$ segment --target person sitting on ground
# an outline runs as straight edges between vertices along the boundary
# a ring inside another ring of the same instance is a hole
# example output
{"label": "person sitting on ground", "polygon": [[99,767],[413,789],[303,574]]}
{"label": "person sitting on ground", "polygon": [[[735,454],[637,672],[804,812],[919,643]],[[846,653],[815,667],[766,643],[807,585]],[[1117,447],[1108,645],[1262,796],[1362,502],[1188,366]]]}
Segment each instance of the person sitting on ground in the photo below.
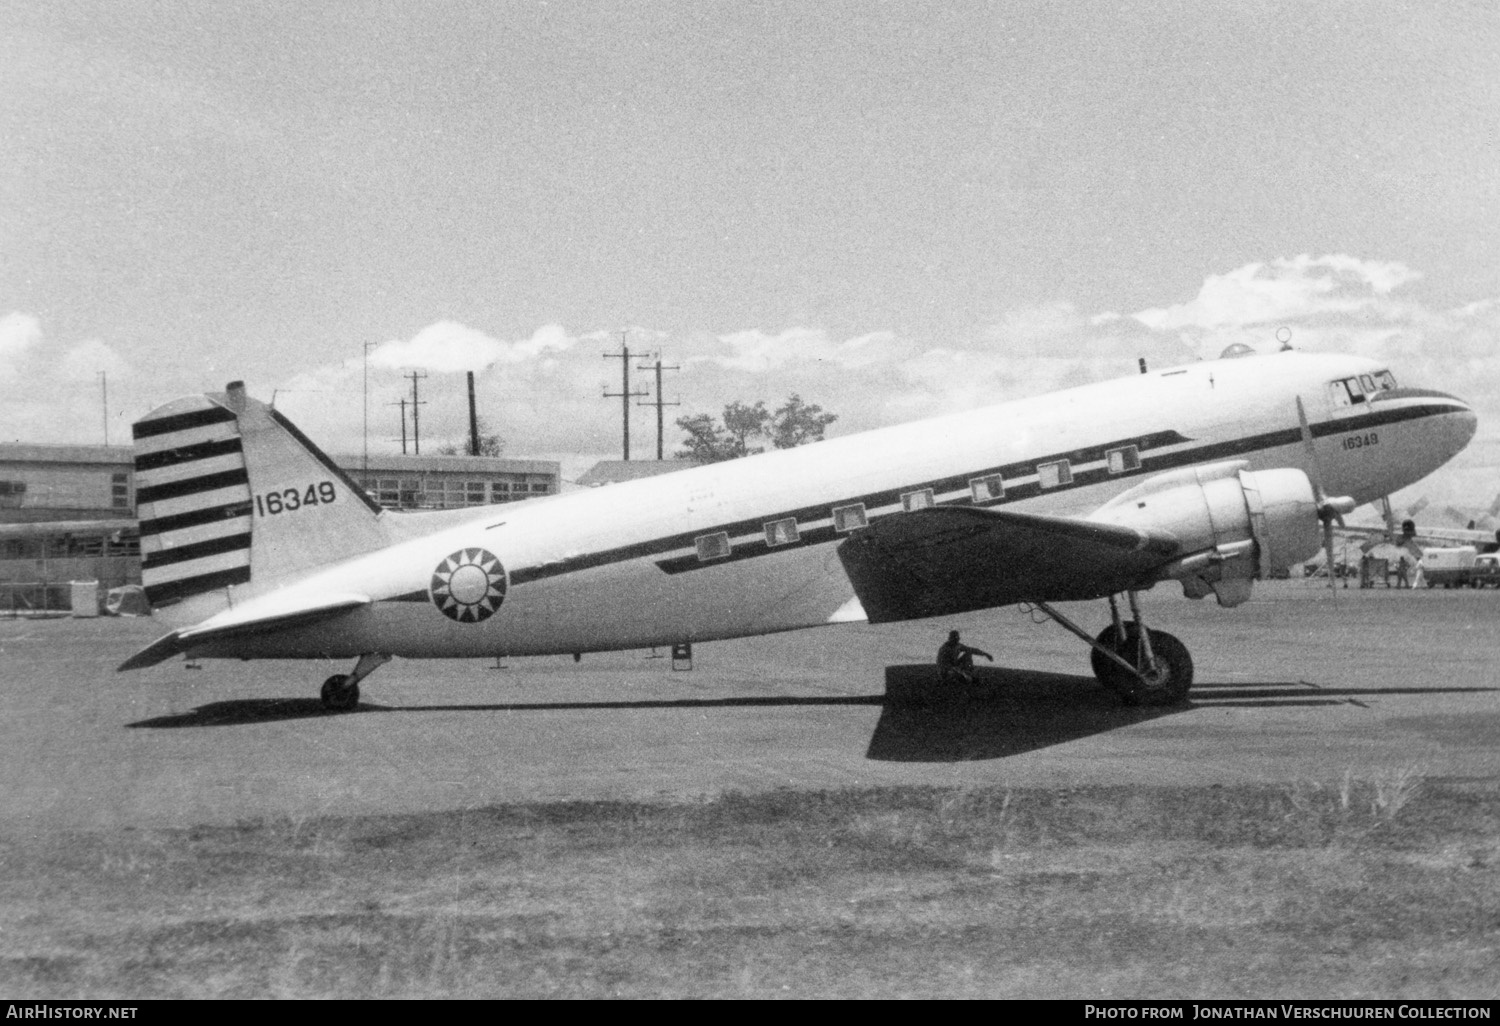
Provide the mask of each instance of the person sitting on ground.
{"label": "person sitting on ground", "polygon": [[957,682],[970,683],[974,682],[974,656],[978,655],[993,662],[993,658],[988,652],[960,643],[960,634],[956,629],[949,633],[948,640],[938,649],[937,662],[941,680],[945,682]]}

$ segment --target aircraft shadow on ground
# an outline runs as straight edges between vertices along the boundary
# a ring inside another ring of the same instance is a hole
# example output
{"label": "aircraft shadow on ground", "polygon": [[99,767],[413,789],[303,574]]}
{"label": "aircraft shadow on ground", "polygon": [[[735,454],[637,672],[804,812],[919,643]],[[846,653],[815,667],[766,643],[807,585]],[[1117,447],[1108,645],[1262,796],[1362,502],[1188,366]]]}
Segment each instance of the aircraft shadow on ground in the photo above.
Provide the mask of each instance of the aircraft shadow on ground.
{"label": "aircraft shadow on ground", "polygon": [[[1363,698],[1497,691],[1487,687],[1415,688],[1328,687],[1308,682],[1205,683],[1195,686],[1190,704],[1170,707],[1128,707],[1103,689],[1094,678],[1007,668],[977,668],[973,685],[941,684],[932,664],[887,666],[884,693],[847,696],[738,696],[702,698],[393,706],[362,702],[354,713],[602,711],[783,707],[878,706],[881,711],[865,756],[873,760],[895,762],[953,762],[998,759],[1061,744],[1197,708],[1220,707],[1261,707],[1364,706]],[[231,726],[340,715],[326,711],[316,697],[216,701],[184,712],[133,722],[129,727],[158,729]]]}
{"label": "aircraft shadow on ground", "polygon": [[[565,711],[570,710],[631,710],[793,706],[820,706],[883,705],[886,699],[879,695],[825,697],[771,696],[747,696],[712,699],[677,699],[576,702],[549,702],[391,706],[362,702],[351,712],[367,713]],[[325,710],[317,698],[282,698],[225,701],[207,704],[183,713],[157,717],[128,724],[132,728],[165,728],[231,726],[291,719],[346,715]]]}
{"label": "aircraft shadow on ground", "polygon": [[1004,668],[976,668],[974,684],[943,684],[931,664],[886,667],[886,701],[866,754],[872,760],[896,762],[953,762],[998,759],[1067,742],[1183,711],[1186,707],[1126,707],[1093,678]]}

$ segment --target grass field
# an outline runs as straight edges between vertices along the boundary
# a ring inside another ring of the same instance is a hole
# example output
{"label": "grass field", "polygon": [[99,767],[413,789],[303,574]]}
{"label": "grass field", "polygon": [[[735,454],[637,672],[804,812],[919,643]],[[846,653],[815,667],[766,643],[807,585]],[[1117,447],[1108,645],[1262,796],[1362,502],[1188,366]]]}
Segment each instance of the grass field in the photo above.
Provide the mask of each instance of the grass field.
{"label": "grass field", "polygon": [[910,788],[737,794],[687,803],[563,802],[376,817],[284,819],[180,830],[61,831],[5,840],[0,856],[0,991],[13,998],[338,997],[1328,997],[1497,998],[1500,986],[1500,792],[1494,784],[1422,778],[1416,766],[1381,777],[1274,786],[975,789]]}

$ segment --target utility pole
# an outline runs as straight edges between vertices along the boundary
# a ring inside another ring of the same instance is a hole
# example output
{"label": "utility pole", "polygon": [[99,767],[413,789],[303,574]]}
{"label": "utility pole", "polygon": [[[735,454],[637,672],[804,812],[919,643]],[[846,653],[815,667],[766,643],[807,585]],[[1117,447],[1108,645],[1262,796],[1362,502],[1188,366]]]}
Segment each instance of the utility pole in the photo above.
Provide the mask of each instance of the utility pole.
{"label": "utility pole", "polygon": [[363,375],[362,391],[363,395],[363,447],[361,488],[367,493],[369,492],[368,481],[368,358],[371,347],[378,343],[367,342],[363,343],[363,357],[362,361]]}
{"label": "utility pole", "polygon": [[397,405],[400,407],[401,425],[401,451],[403,456],[407,454],[406,406],[408,401],[404,396],[394,403],[388,405]]}
{"label": "utility pole", "polygon": [[622,331],[622,349],[620,354],[604,353],[603,358],[617,358],[622,360],[622,393],[604,392],[602,397],[609,398],[619,396],[622,400],[623,448],[623,460],[630,461],[630,431],[629,418],[630,398],[650,394],[644,391],[631,393],[629,381],[630,352],[626,343],[627,333]]}
{"label": "utility pole", "polygon": [[413,430],[412,434],[414,455],[420,455],[419,407],[426,403],[419,400],[419,394],[418,385],[419,379],[424,379],[429,375],[413,371],[409,376],[412,382],[412,396],[411,401]]}
{"label": "utility pole", "polygon": [[664,406],[681,406],[680,401],[667,403],[662,400],[662,372],[666,370],[677,371],[682,369],[678,366],[664,367],[661,360],[661,354],[657,352],[655,363],[637,367],[638,370],[655,370],[655,388],[656,400],[638,404],[642,406],[655,406],[657,413],[657,461],[664,460],[663,438],[664,434],[663,411]]}
{"label": "utility pole", "polygon": [[101,384],[101,396],[103,421],[104,443],[106,447],[109,445],[109,429],[108,414],[107,391],[107,373],[104,371],[100,371],[99,376]]}
{"label": "utility pole", "polygon": [[480,455],[480,443],[475,392],[474,371],[467,371],[468,403],[470,431],[469,455],[476,457]]}

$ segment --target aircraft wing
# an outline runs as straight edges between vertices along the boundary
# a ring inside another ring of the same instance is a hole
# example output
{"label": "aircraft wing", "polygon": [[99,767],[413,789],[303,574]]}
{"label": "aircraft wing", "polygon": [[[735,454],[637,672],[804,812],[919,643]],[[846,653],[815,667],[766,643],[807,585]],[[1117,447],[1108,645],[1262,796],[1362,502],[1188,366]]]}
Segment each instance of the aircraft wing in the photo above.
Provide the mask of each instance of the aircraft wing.
{"label": "aircraft wing", "polygon": [[314,624],[342,613],[372,603],[369,596],[350,594],[321,595],[291,606],[285,603],[274,609],[252,606],[249,614],[232,609],[209,619],[198,625],[165,635],[121,664],[119,671],[129,670],[154,665],[204,643]]}
{"label": "aircraft wing", "polygon": [[871,624],[951,614],[1025,601],[1063,601],[1095,598],[1123,591],[1154,578],[1153,572],[1182,553],[1179,541],[1169,534],[1089,521],[970,507],[935,507],[879,518],[839,545],[838,553]]}

